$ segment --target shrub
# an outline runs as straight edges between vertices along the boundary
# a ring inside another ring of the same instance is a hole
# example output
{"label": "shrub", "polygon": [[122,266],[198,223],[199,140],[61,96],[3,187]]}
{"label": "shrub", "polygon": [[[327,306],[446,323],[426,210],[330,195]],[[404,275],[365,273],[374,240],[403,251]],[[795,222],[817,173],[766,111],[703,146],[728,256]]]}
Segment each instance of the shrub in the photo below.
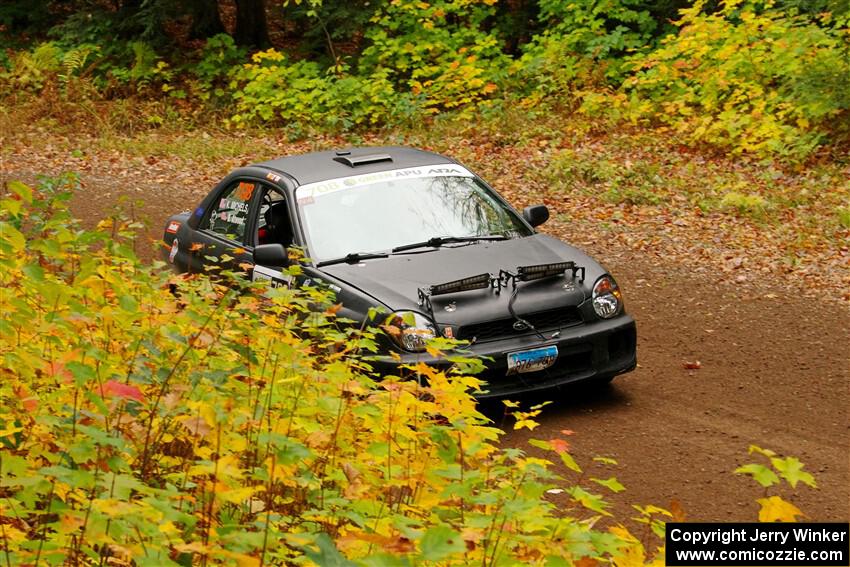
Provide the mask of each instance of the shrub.
{"label": "shrub", "polygon": [[609,84],[619,85],[623,77],[623,56],[651,45],[658,24],[641,0],[541,0],[539,18],[543,32],[535,36],[525,48],[518,66],[521,75],[530,79],[529,85],[539,95],[571,96],[575,90]]}
{"label": "shrub", "polygon": [[713,144],[740,153],[796,159],[807,156],[845,122],[850,104],[850,47],[847,23],[836,23],[825,14],[818,21],[774,8],[771,0],[726,0],[716,12],[708,12],[703,1],[682,12],[678,34],[665,38],[659,48],[649,53],[635,56],[631,62],[633,71],[616,97],[589,97],[586,110],[592,113],[612,106],[634,121],[650,119],[665,124],[691,142]]}
{"label": "shrub", "polygon": [[[0,462],[2,551],[8,564],[110,563],[127,565],[256,564],[349,564],[346,556],[367,565],[424,564],[445,561],[488,564],[558,564],[586,557],[604,560],[622,556],[643,562],[649,551],[623,528],[595,529],[593,517],[609,515],[604,498],[587,487],[566,486],[573,503],[558,510],[543,495],[559,482],[546,459],[495,446],[499,434],[477,410],[469,391],[479,385],[477,379],[418,365],[409,370],[413,381],[390,377],[376,384],[358,353],[374,350],[378,332],[340,324],[330,294],[317,288],[265,289],[242,282],[236,273],[227,288],[207,277],[169,277],[162,262],[145,267],[133,255],[134,224],[116,216],[102,221],[96,231],[83,231],[67,212],[69,178],[45,181],[37,192],[15,182],[0,202],[0,310]],[[579,472],[564,440],[535,441],[536,445]],[[517,426],[531,426],[539,408],[517,413]],[[658,528],[659,508],[643,513]],[[610,479],[600,484],[613,491],[622,487]]]}
{"label": "shrub", "polygon": [[200,60],[191,68],[191,72],[197,79],[197,91],[203,101],[212,99],[227,102],[231,101],[232,97],[227,87],[231,79],[238,70],[245,59],[246,50],[236,46],[232,37],[226,34],[220,34],[206,40],[200,55]]}
{"label": "shrub", "polygon": [[38,46],[31,51],[22,51],[14,55],[8,64],[9,70],[1,75],[0,77],[11,84],[13,88],[28,91],[38,92],[57,77],[62,65],[63,57],[62,51],[53,43],[47,42]]}
{"label": "shrub", "polygon": [[398,94],[389,80],[387,70],[376,70],[371,76],[363,77],[348,74],[343,66],[339,75],[323,69],[318,63],[304,60],[293,62],[274,49],[253,54],[252,61],[237,72],[231,84],[238,112],[232,119],[238,123],[253,121],[284,123],[293,127],[304,126],[347,129],[357,125],[389,122],[393,117],[415,114],[416,110],[408,97]]}
{"label": "shrub", "polygon": [[502,40],[485,27],[485,20],[493,17],[495,0],[438,0],[430,3],[407,0],[392,0],[383,6],[373,18],[365,33],[365,39],[370,43],[364,50],[358,63],[359,73],[371,76],[378,72],[384,75],[398,92],[408,92],[419,99],[423,112],[433,114],[446,110],[456,111],[460,116],[469,117],[484,102],[493,97],[506,73],[509,61],[501,50]]}
{"label": "shrub", "polygon": [[725,193],[720,202],[721,207],[734,210],[741,214],[746,214],[756,216],[761,216],[768,207],[768,201],[763,197],[757,194],[743,194],[736,191],[730,191]]}

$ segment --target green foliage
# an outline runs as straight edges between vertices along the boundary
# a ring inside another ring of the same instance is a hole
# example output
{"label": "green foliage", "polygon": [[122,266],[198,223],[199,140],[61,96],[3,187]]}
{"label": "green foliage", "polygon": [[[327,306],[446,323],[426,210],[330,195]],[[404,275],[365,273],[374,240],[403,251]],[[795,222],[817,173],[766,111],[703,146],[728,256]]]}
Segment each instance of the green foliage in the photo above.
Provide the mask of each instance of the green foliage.
{"label": "green foliage", "polygon": [[[569,483],[570,505],[557,507],[544,497],[546,490],[564,482],[551,472],[551,461],[496,447],[499,434],[478,411],[469,391],[480,384],[475,378],[418,365],[403,371],[411,380],[393,376],[376,383],[360,355],[375,350],[379,332],[336,321],[332,295],[315,288],[273,289],[244,282],[238,274],[221,273],[230,285],[202,276],[171,276],[162,262],[146,267],[132,253],[137,225],[119,217],[104,219],[94,231],[82,230],[66,209],[75,177],[44,181],[37,190],[12,182],[0,208],[0,311],[0,477],[5,497],[0,505],[1,551],[7,564],[105,563],[118,565],[258,564],[428,564],[438,562],[542,565],[551,559],[646,560],[643,544],[622,528],[594,528],[598,515],[609,513],[603,496]],[[553,438],[548,448],[564,458],[567,442]],[[613,478],[595,482],[615,492],[621,487]],[[527,422],[540,405],[520,417]]]}
{"label": "green foliage", "polygon": [[521,72],[530,78],[537,95],[569,96],[575,88],[587,88],[607,83],[618,84],[623,78],[623,55],[649,47],[658,25],[642,0],[540,0],[539,5],[542,31],[526,47],[520,65]]}
{"label": "green foliage", "polygon": [[231,36],[224,34],[219,34],[207,40],[201,52],[200,60],[192,66],[191,71],[198,81],[197,89],[202,99],[230,100],[228,85],[230,80],[246,56],[246,50],[236,46]]}
{"label": "green foliage", "polygon": [[18,53],[10,59],[9,71],[3,73],[2,78],[7,81],[16,89],[39,91],[56,76],[61,68],[63,57],[62,51],[53,43],[49,42],[40,45],[30,52],[24,51]]}
{"label": "green foliage", "polygon": [[132,58],[128,66],[114,66],[109,71],[109,76],[122,84],[131,86],[137,90],[155,87],[166,87],[173,75],[167,62],[163,61],[149,44],[142,41],[133,41],[128,45]]}
{"label": "green foliage", "polygon": [[493,0],[439,0],[430,3],[413,0],[392,0],[380,8],[364,34],[369,44],[362,53],[358,63],[359,72],[372,76],[380,73],[400,92],[409,92],[416,98],[424,113],[433,114],[447,110],[457,111],[460,116],[469,116],[496,92],[509,61],[501,49],[501,39],[485,28],[485,20],[494,15]]}
{"label": "green foliage", "polygon": [[256,53],[252,58],[253,62],[244,66],[236,75],[231,85],[238,113],[232,119],[238,123],[257,121],[288,124],[293,128],[308,126],[348,129],[356,125],[382,123],[416,114],[408,97],[397,95],[390,81],[386,70],[377,70],[371,76],[363,78],[343,73],[338,75],[325,70],[316,62],[303,61],[292,62],[274,49]]}
{"label": "green foliage", "polygon": [[719,205],[723,208],[734,210],[743,215],[761,216],[768,207],[768,201],[763,197],[757,194],[743,194],[736,191],[728,191],[722,198]]}
{"label": "green foliage", "polygon": [[[16,22],[21,29],[40,28],[27,47],[0,53],[0,85],[15,101],[55,91],[67,100],[133,97],[183,99],[170,105],[191,116],[222,108],[236,123],[287,125],[294,136],[315,130],[337,131],[423,123],[436,116],[502,121],[517,113],[581,111],[604,124],[623,122],[655,127],[687,144],[791,162],[803,160],[826,144],[837,148],[850,137],[850,5],[847,0],[725,0],[720,2],[673,0],[521,0],[505,3],[488,0],[360,0],[343,4],[320,0],[291,0],[275,6],[284,12],[286,24],[273,35],[277,48],[250,55],[225,34],[212,37],[201,47],[185,38],[192,9],[172,0],[160,0],[107,4],[75,2],[40,19],[27,17],[21,1],[0,9],[0,22]],[[616,202],[652,202],[651,188],[611,187],[608,197]],[[9,41],[15,47],[28,35]]]}
{"label": "green foliage", "polygon": [[375,11],[375,4],[368,0],[359,0],[339,3],[329,2],[325,3],[320,0],[290,0],[284,2],[283,17],[299,30],[298,53],[313,58],[320,57],[323,62],[330,66],[343,62],[361,42],[363,30],[369,26],[369,21]]}
{"label": "green foliage", "polygon": [[658,49],[631,59],[632,76],[625,80],[621,93],[613,97],[589,97],[586,102],[587,112],[598,112],[611,107],[619,115],[638,122],[650,119],[666,125],[690,142],[707,143],[758,156],[805,157],[826,140],[846,118],[850,103],[850,47],[847,24],[823,15],[819,20],[791,14],[775,8],[770,0],[726,0],[716,12],[707,12],[702,1],[682,12],[677,35],[667,37]]}

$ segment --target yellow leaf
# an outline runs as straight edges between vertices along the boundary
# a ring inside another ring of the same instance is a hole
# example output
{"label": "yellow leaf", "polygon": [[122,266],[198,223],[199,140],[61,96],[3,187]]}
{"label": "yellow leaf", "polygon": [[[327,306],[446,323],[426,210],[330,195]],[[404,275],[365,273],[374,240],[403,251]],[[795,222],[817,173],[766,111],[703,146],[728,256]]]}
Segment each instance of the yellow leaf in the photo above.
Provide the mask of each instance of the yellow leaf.
{"label": "yellow leaf", "polygon": [[517,421],[514,425],[514,430],[518,430],[524,427],[529,428],[527,429],[532,430],[541,424],[530,419],[522,419]]}
{"label": "yellow leaf", "polygon": [[777,496],[772,496],[768,498],[758,499],[757,501],[761,506],[759,513],[759,522],[796,522],[796,516],[806,516],[797,507]]}
{"label": "yellow leaf", "polygon": [[621,526],[609,527],[609,531],[622,539],[625,544],[619,548],[619,552],[613,557],[613,562],[616,567],[643,567],[645,563],[646,558],[644,546],[625,528]]}

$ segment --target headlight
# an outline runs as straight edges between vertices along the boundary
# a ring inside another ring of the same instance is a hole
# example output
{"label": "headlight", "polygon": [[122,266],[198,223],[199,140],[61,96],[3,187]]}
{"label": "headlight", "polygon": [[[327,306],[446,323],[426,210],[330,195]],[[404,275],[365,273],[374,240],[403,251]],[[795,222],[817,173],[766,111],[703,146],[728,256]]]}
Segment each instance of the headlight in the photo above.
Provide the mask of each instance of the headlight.
{"label": "headlight", "polygon": [[600,318],[607,319],[611,318],[619,314],[623,308],[622,295],[616,282],[611,276],[606,275],[598,279],[593,288],[592,295],[592,304],[596,313]]}
{"label": "headlight", "polygon": [[428,340],[435,338],[436,334],[434,326],[427,317],[419,313],[411,311],[399,311],[393,313],[387,318],[384,329],[391,338],[400,346],[407,351],[416,352],[424,351]]}

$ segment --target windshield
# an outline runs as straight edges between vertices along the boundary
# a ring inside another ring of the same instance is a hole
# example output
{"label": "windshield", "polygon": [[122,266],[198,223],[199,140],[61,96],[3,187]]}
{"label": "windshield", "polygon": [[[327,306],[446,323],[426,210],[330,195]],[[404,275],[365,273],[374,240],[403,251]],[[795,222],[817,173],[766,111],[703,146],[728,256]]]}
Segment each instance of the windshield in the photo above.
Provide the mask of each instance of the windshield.
{"label": "windshield", "polygon": [[310,257],[315,261],[337,258],[353,253],[387,251],[399,246],[420,242],[436,237],[502,236],[510,238],[532,234],[519,218],[469,172],[460,166],[449,165],[405,169],[357,176],[301,186],[296,191],[298,207],[307,237]]}

